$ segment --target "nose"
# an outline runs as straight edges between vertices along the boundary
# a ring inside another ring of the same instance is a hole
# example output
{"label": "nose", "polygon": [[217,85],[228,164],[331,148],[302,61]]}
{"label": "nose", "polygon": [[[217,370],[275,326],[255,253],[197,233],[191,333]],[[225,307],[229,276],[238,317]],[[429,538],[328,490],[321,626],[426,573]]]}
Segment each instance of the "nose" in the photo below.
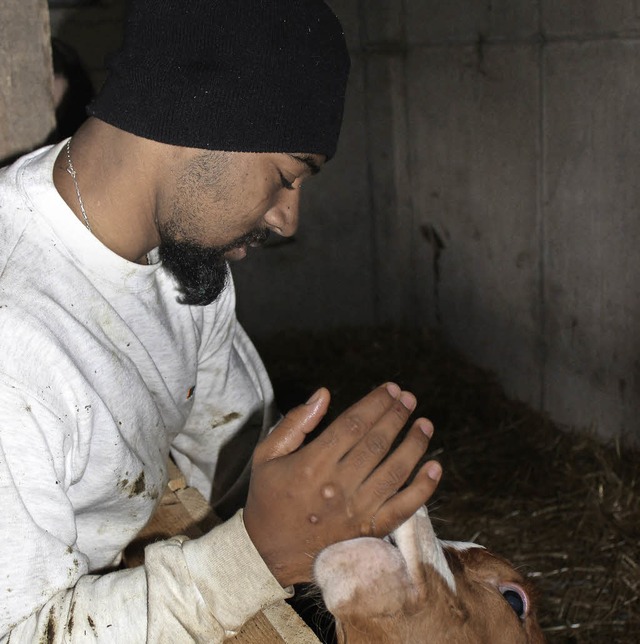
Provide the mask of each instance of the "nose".
{"label": "nose", "polygon": [[264,220],[268,228],[279,235],[286,237],[290,237],[296,232],[298,225],[300,194],[299,188],[292,190],[283,190],[279,191],[277,200],[264,216]]}

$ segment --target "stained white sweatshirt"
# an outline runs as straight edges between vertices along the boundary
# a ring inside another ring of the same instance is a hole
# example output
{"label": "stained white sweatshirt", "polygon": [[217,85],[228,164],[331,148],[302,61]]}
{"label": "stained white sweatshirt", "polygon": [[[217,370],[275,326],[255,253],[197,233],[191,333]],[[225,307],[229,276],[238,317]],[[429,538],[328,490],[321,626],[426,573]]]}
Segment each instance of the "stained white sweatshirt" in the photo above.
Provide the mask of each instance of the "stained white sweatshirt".
{"label": "stained white sweatshirt", "polygon": [[0,643],[101,641],[122,643],[217,642],[234,632],[261,608],[289,595],[269,572],[244,529],[241,512],[208,534],[192,541],[176,538],[147,547],[144,567],[106,572],[117,565],[122,550],[153,514],[167,481],[166,463],[170,450],[189,481],[215,504],[243,472],[253,444],[272,424],[273,393],[260,358],[235,318],[234,286],[230,285],[212,306],[194,307],[178,304],[175,283],[159,263],[143,266],[124,260],[100,243],[72,213],[55,189],[52,178],[53,163],[63,144],[33,152],[0,172]]}

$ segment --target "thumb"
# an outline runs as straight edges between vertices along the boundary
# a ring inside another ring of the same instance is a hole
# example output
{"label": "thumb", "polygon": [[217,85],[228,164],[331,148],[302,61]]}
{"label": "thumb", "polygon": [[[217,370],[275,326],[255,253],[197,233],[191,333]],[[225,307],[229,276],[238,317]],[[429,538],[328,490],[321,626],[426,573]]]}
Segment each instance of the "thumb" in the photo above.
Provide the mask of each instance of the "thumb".
{"label": "thumb", "polygon": [[271,432],[257,447],[254,454],[254,463],[266,462],[293,452],[304,442],[305,436],[315,429],[323,418],[327,411],[330,399],[330,392],[324,387],[317,390],[306,403],[290,410]]}

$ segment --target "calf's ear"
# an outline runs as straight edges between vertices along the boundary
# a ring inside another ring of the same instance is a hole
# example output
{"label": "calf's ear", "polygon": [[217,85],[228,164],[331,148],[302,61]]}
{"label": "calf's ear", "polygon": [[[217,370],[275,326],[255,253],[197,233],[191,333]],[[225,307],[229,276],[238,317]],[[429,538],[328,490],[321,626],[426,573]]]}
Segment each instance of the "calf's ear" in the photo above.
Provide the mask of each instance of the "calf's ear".
{"label": "calf's ear", "polygon": [[389,544],[379,539],[363,538],[338,543],[328,547],[318,555],[314,568],[316,582],[322,591],[323,599],[328,610],[337,618],[347,619],[350,615],[375,618],[394,615],[404,610],[414,601],[415,589],[409,576],[404,559],[399,551]]}

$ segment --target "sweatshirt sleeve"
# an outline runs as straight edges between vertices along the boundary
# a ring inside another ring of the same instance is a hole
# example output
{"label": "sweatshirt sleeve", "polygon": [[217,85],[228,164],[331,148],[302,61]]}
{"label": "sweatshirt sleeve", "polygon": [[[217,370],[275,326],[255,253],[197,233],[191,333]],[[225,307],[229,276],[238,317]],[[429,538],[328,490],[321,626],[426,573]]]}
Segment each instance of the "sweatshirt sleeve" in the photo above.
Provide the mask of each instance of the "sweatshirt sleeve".
{"label": "sweatshirt sleeve", "polygon": [[[0,379],[0,525],[2,540],[0,551],[0,644],[22,644],[97,641],[130,644],[170,642],[220,642],[260,609],[288,595],[271,575],[247,536],[240,512],[204,536],[189,542],[181,537],[159,542],[147,547],[145,566],[97,574],[87,550],[109,532],[121,532],[109,523],[121,515],[122,498],[112,497],[117,512],[92,515],[91,538],[81,539],[78,528],[96,508],[89,504],[80,511],[71,503],[72,483],[81,473],[91,448],[88,442],[71,435],[73,427],[30,396]],[[119,464],[105,457],[105,465],[114,468]]]}
{"label": "sweatshirt sleeve", "polygon": [[[244,623],[260,610],[291,595],[290,589],[283,589],[273,577],[255,549],[244,528],[241,510],[233,518],[201,537],[191,541],[183,537],[177,537],[146,546],[144,566],[102,575],[83,575],[73,587],[56,593],[37,611],[0,637],[0,644],[43,642],[50,644],[96,641],[124,644],[198,642],[215,644],[236,633]],[[242,595],[243,602],[236,601]]]}

